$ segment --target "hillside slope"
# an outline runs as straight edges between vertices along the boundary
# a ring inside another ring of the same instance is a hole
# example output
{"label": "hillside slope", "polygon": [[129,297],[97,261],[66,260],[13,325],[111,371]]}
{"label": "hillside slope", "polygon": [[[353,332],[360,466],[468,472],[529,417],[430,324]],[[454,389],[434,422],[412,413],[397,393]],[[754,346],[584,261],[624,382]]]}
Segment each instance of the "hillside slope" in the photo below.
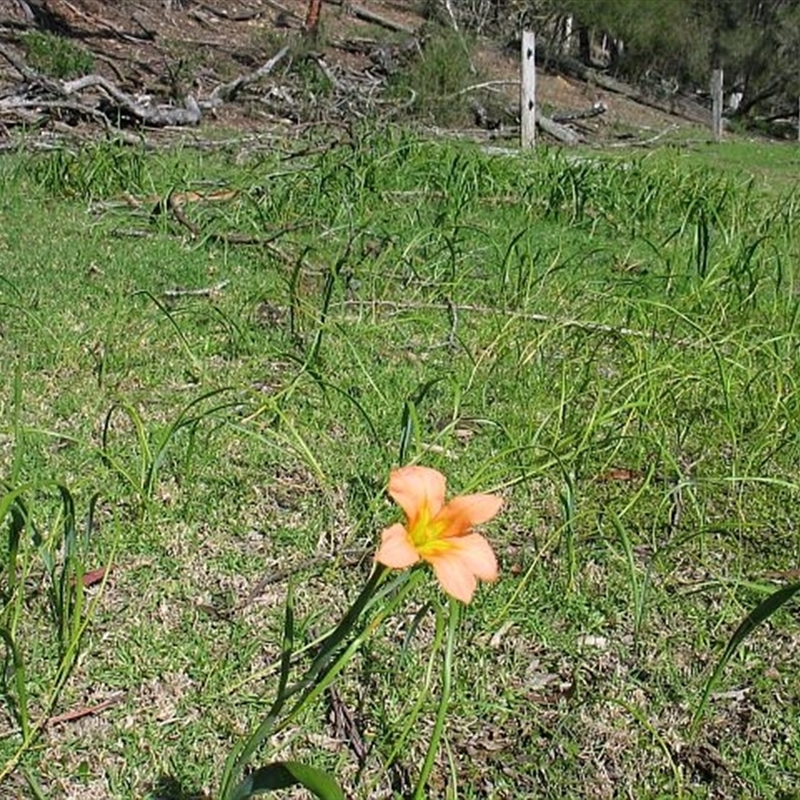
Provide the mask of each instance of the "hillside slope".
{"label": "hillside slope", "polygon": [[[258,2],[218,0],[208,3],[154,0],[121,0],[113,4],[92,0],[42,0],[38,2],[0,0],[0,63],[0,135],[20,126],[42,125],[41,87],[26,86],[19,62],[43,74],[66,81],[95,71],[134,103],[182,105],[189,94],[201,104],[203,125],[261,131],[266,125],[348,120],[366,117],[415,118],[423,123],[442,122],[409,101],[419,97],[402,86],[429,54],[426,44],[437,37],[431,24],[418,11],[419,3],[384,0],[370,0],[362,5],[323,3],[320,33],[313,42],[302,34],[306,3],[301,0]],[[570,123],[587,142],[633,138],[645,140],[696,124],[590,82],[540,69],[537,81],[538,102],[544,114],[583,111],[600,102],[607,110],[600,116]],[[517,52],[499,43],[484,39],[469,43],[473,69],[457,92],[447,96],[449,124],[462,129],[476,127],[474,105],[491,106],[493,119],[480,121],[483,126],[498,129],[484,135],[514,137],[518,68]],[[62,100],[58,115],[48,108],[46,122],[52,127],[96,124],[99,110],[114,121],[108,110],[108,90],[94,86],[91,100],[83,94],[60,98],[57,90],[51,99]],[[211,103],[221,85],[255,72],[286,46],[291,48],[268,75],[253,81],[225,103]],[[69,39],[70,47],[53,47],[53,35]],[[440,69],[449,70],[446,58]]]}

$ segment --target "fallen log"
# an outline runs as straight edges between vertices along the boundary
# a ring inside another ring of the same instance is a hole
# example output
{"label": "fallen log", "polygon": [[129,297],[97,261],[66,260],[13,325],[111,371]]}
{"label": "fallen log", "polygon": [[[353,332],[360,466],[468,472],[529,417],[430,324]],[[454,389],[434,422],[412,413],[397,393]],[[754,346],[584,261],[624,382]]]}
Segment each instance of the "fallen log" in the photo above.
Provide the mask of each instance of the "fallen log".
{"label": "fallen log", "polygon": [[[632,100],[643,105],[705,125],[710,124],[710,110],[688,97],[676,95],[664,100],[657,99],[637,88],[616,79],[595,69],[587,67],[575,59],[564,55],[542,54],[542,61],[549,67],[555,67],[558,71]],[[541,53],[537,46],[537,57]]]}
{"label": "fallen log", "polygon": [[590,119],[604,114],[607,110],[607,106],[602,102],[595,102],[590,109],[557,113],[552,115],[552,120],[557,123],[562,123]]}
{"label": "fallen log", "polygon": [[537,112],[536,117],[536,123],[539,128],[546,133],[564,144],[571,146],[577,145],[581,141],[581,137],[575,132],[569,128],[556,122],[552,119]]}
{"label": "fallen log", "polygon": [[411,35],[416,35],[415,29],[403,24],[382,16],[363,7],[351,4],[350,9],[351,13],[358,18],[371,23],[376,24],[390,30]]}

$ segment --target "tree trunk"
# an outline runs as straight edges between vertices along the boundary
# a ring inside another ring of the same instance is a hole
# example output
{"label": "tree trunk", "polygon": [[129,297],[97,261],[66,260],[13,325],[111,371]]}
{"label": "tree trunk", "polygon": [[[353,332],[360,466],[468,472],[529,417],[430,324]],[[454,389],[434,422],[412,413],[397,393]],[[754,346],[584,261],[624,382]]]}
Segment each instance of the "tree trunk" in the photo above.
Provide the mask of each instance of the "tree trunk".
{"label": "tree trunk", "polygon": [[307,33],[312,33],[316,32],[318,26],[321,10],[322,0],[309,0],[306,19],[304,28]]}
{"label": "tree trunk", "polygon": [[784,88],[784,81],[779,79],[774,81],[763,89],[749,96],[745,86],[745,94],[740,103],[731,116],[735,118],[740,118],[745,117],[752,108],[759,103],[776,95]]}
{"label": "tree trunk", "polygon": [[582,26],[578,29],[579,49],[579,57],[582,63],[587,66],[592,66],[591,51],[591,30],[586,26]]}

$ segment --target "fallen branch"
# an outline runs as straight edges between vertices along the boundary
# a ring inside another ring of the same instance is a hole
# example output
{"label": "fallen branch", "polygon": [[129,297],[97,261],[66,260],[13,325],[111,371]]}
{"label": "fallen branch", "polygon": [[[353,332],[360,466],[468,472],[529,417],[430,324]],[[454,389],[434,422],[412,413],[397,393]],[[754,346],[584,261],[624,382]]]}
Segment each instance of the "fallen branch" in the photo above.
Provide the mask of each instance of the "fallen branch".
{"label": "fallen branch", "polygon": [[215,107],[224,102],[233,100],[242,89],[270,74],[277,65],[290,51],[289,46],[283,46],[276,55],[257,70],[240,76],[230,82],[220,85],[214,89],[207,103],[211,107]]}
{"label": "fallen branch", "polygon": [[[139,103],[106,78],[98,74],[91,74],[69,81],[58,81],[42,76],[4,45],[0,44],[0,53],[22,76],[28,83],[55,96],[55,100],[45,98],[19,95],[4,99],[2,106],[5,110],[24,109],[54,109],[61,108],[98,119],[108,126],[114,111],[123,112],[139,123],[153,127],[195,125],[200,122],[202,113],[195,99],[190,94],[185,101],[185,108],[157,107],[152,108]],[[99,88],[117,104],[117,108],[96,108],[77,101],[75,95],[94,87]]]}
{"label": "fallen branch", "polygon": [[65,110],[77,115],[99,121],[107,130],[112,127],[110,120],[102,111],[79,103],[66,100],[45,101],[41,100],[29,100],[11,97],[0,99],[0,113],[17,112],[24,110],[46,109],[51,110]]}
{"label": "fallen branch", "polygon": [[185,100],[185,108],[157,107],[153,108],[140,104],[101,75],[93,74],[62,83],[62,92],[68,96],[89,88],[98,87],[104,90],[118,105],[120,110],[127,113],[139,123],[153,127],[195,125],[200,123],[202,113],[196,101],[192,95],[188,95]]}
{"label": "fallen branch", "polygon": [[213,297],[217,295],[229,284],[229,280],[224,280],[213,286],[195,289],[181,289],[165,290],[162,294],[164,298],[173,299],[184,297]]}

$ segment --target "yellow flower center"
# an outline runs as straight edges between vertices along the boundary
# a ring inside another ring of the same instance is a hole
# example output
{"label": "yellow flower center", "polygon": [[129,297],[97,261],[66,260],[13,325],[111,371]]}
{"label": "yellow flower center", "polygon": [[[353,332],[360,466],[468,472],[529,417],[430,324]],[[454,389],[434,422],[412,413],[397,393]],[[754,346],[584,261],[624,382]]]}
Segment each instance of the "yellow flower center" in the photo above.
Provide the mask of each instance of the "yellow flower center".
{"label": "yellow flower center", "polygon": [[431,518],[430,508],[426,504],[421,507],[417,516],[413,522],[409,521],[408,533],[415,547],[419,550],[427,548],[429,549],[431,544],[441,540],[444,529],[444,524]]}

